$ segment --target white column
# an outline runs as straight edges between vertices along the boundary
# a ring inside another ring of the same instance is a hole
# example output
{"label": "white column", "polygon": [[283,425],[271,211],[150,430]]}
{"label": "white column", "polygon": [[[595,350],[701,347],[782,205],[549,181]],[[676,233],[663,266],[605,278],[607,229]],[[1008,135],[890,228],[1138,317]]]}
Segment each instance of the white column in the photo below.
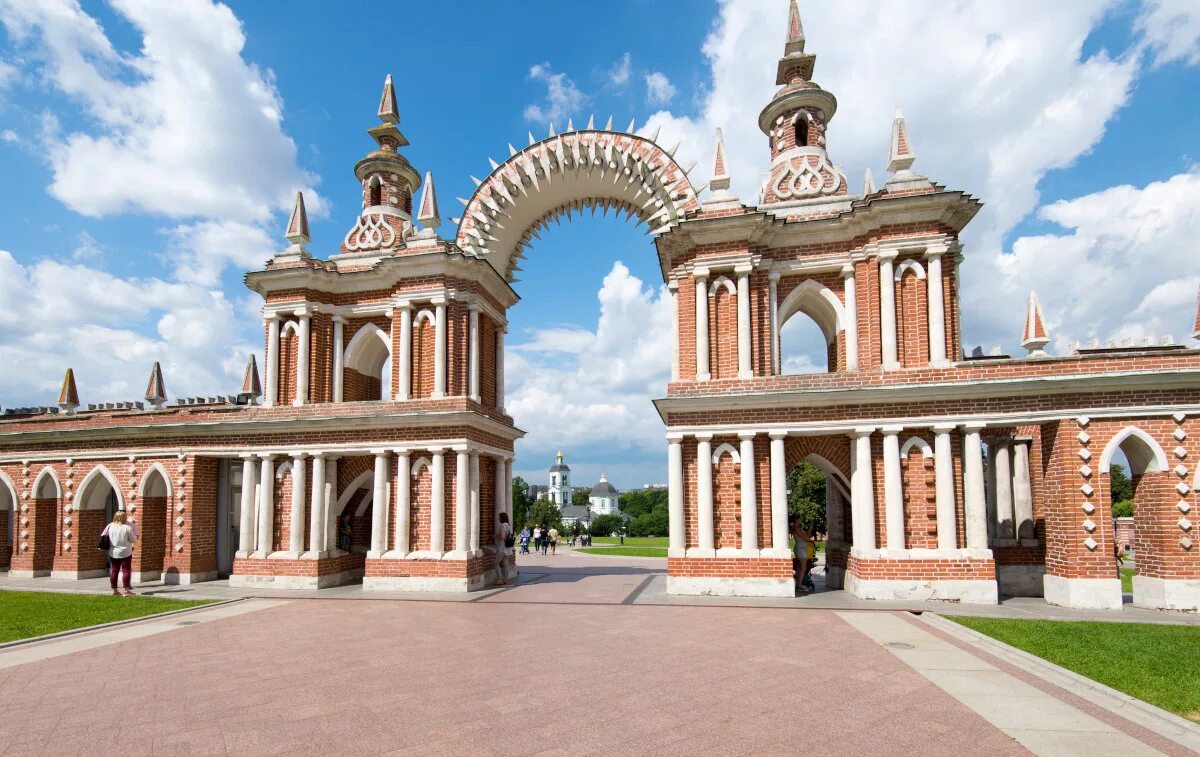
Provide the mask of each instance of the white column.
{"label": "white column", "polygon": [[255,500],[257,481],[257,464],[253,455],[249,454],[243,454],[241,485],[238,557],[245,557],[254,551],[255,539]]}
{"label": "white column", "polygon": [[1010,441],[1006,438],[1001,438],[990,442],[989,447],[995,447],[996,522],[996,539],[1015,539],[1014,529],[1013,484]]}
{"label": "white column", "polygon": [[336,527],[338,514],[336,507],[339,498],[338,481],[338,459],[331,457],[326,461],[326,475],[328,492],[324,512],[324,531],[323,540],[319,548],[323,552],[332,552],[337,546],[337,538]]}
{"label": "white column", "polygon": [[266,556],[273,550],[274,486],[274,470],[273,455],[263,455],[260,467],[260,478],[258,490],[258,520],[256,552],[261,553],[262,558]]}
{"label": "white column", "polygon": [[957,548],[956,517],[952,448],[950,434],[954,425],[935,425],[933,429],[935,436],[934,452],[935,456],[935,491],[937,542],[939,550],[951,550]]}
{"label": "white column", "polygon": [[435,380],[432,396],[435,400],[446,396],[447,386],[447,345],[446,304],[444,300],[439,302],[435,300],[435,355],[434,359],[435,371]]}
{"label": "white column", "polygon": [[469,489],[470,485],[469,476],[470,471],[469,454],[466,450],[459,450],[456,457],[455,518],[455,551],[459,553],[459,557],[464,557],[470,546],[469,532],[469,510],[470,504]]}
{"label": "white column", "polygon": [[385,450],[371,450],[375,457],[373,487],[372,514],[372,525],[369,557],[379,557],[386,549],[388,503],[387,498],[387,485],[389,461],[389,453]]}
{"label": "white column", "polygon": [[314,557],[323,550],[324,531],[326,518],[325,513],[327,506],[326,489],[325,454],[318,452],[313,455],[313,465],[309,513],[309,533],[308,550]]}
{"label": "white column", "polygon": [[983,425],[964,425],[963,468],[964,511],[966,538],[966,547],[972,549],[986,549],[988,536],[984,485],[982,441],[980,435]]}
{"label": "white column", "polygon": [[785,444],[786,432],[770,432],[770,489],[772,536],[771,547],[774,557],[785,557],[788,553],[788,509],[786,485],[787,473],[785,455]]}
{"label": "white column", "polygon": [[738,378],[744,380],[752,378],[753,374],[751,363],[751,322],[749,276],[749,271],[737,271],[737,306],[738,372]]}
{"label": "white column", "polygon": [[696,271],[695,276],[695,292],[696,296],[695,309],[696,359],[696,380],[701,381],[707,381],[711,379],[709,360],[708,300],[707,277],[707,271]]}
{"label": "white column", "polygon": [[681,372],[679,362],[680,351],[679,338],[680,331],[679,326],[680,316],[678,298],[678,280],[672,280],[667,284],[671,297],[672,319],[672,347],[671,382],[679,381]]}
{"label": "white column", "polygon": [[515,527],[516,523],[512,523],[513,512],[512,501],[512,458],[507,458],[504,462],[504,486],[503,486],[505,506],[505,512],[509,513],[510,521],[510,526]]}
{"label": "white column", "polygon": [[754,441],[755,432],[743,432],[739,434],[740,444],[740,484],[741,506],[741,548],[744,556],[758,556],[758,544],[756,476]]}
{"label": "white column", "polygon": [[412,304],[406,301],[399,303],[400,315],[400,330],[398,363],[399,385],[396,400],[403,401],[411,399],[412,363]]}
{"label": "white column", "polygon": [[431,465],[431,480],[430,551],[439,554],[445,551],[445,478],[444,451],[440,449],[431,449],[432,460]]}
{"label": "white column", "polygon": [[781,372],[780,329],[778,319],[778,283],[780,276],[778,272],[772,271],[769,276],[769,317],[771,364],[771,373],[778,376]]}
{"label": "white column", "polygon": [[931,246],[926,250],[927,266],[927,311],[929,327],[930,363],[932,367],[947,367],[945,320],[944,305],[944,288],[942,272],[942,255],[947,251],[944,245]]}
{"label": "white column", "polygon": [[883,434],[884,478],[886,545],[889,550],[903,550],[905,546],[903,488],[898,435],[903,429],[899,426],[885,426],[881,428]]}
{"label": "white column", "polygon": [[279,380],[280,319],[279,314],[273,314],[267,321],[268,326],[267,347],[267,379],[266,396],[264,405],[269,407],[275,405],[278,400]]}
{"label": "white column", "polygon": [[504,412],[505,402],[505,369],[504,365],[505,349],[505,337],[506,329],[502,326],[497,329],[496,336],[496,357],[495,361],[496,369],[496,375],[495,379],[496,389],[496,407],[500,412]]}
{"label": "white column", "polygon": [[310,369],[310,333],[311,315],[309,310],[303,309],[294,311],[298,318],[297,343],[297,365],[296,396],[293,401],[293,405],[299,406],[305,404],[308,400]]}
{"label": "white column", "polygon": [[344,328],[345,318],[336,314],[333,318],[333,362],[332,389],[334,402],[342,402],[344,394]]}
{"label": "white column", "polygon": [[470,480],[469,493],[470,497],[468,519],[469,517],[469,550],[474,553],[480,550],[480,534],[481,530],[480,517],[481,512],[480,493],[481,484],[480,479],[480,473],[479,456],[477,452],[471,452],[470,459],[469,476]]}
{"label": "white column", "polygon": [[406,450],[398,451],[396,475],[397,484],[396,511],[396,532],[395,543],[390,547],[402,555],[411,551],[410,542],[411,520],[411,460],[410,453]]}
{"label": "white column", "polygon": [[859,365],[858,354],[856,274],[854,265],[852,261],[843,266],[842,273],[844,282],[845,344],[847,370],[857,370]]}
{"label": "white column", "polygon": [[511,495],[511,488],[505,489],[506,480],[505,473],[506,466],[503,457],[495,456],[494,460],[495,476],[494,475],[495,501],[492,523],[488,525],[487,530],[484,534],[484,541],[490,543],[493,539],[493,535],[498,522],[499,513],[509,513],[510,525],[512,527],[510,507],[508,500]]}
{"label": "white column", "polygon": [[985,477],[985,497],[988,545],[997,537],[997,526],[996,469],[996,455],[997,445],[992,444],[988,446],[987,454],[988,458]]}
{"label": "white column", "polygon": [[292,454],[292,485],[289,518],[289,538],[288,551],[297,556],[304,551],[305,504],[306,494],[306,453],[296,452]]}
{"label": "white column", "polygon": [[684,482],[684,469],[682,449],[683,434],[668,434],[668,496],[669,518],[669,556],[683,556],[686,545],[684,503],[685,499]]}
{"label": "white column", "polygon": [[843,505],[844,499],[841,489],[835,484],[833,476],[827,476],[826,491],[826,523],[828,530],[828,539],[831,544],[838,544],[845,542],[845,529],[843,519]]}
{"label": "white column", "polygon": [[1032,497],[1029,468],[1029,440],[1018,439],[1013,442],[1013,486],[1014,520],[1016,536],[1020,539],[1032,539],[1036,537],[1032,508]]}
{"label": "white column", "polygon": [[895,251],[884,251],[879,254],[879,287],[883,370],[895,370],[899,368],[897,348],[897,327],[895,303],[894,268]]}
{"label": "white column", "polygon": [[873,481],[871,439],[874,428],[867,427],[855,429],[851,460],[854,489],[851,502],[853,529],[853,546],[860,550],[876,550],[874,485]]}
{"label": "white column", "polygon": [[471,400],[478,402],[481,398],[480,383],[479,307],[477,303],[471,302],[468,307],[469,322],[468,353],[468,393]]}
{"label": "white column", "polygon": [[714,532],[711,443],[712,433],[695,435],[698,441],[696,466],[697,476],[698,517],[697,522],[699,555],[704,556],[714,556]]}

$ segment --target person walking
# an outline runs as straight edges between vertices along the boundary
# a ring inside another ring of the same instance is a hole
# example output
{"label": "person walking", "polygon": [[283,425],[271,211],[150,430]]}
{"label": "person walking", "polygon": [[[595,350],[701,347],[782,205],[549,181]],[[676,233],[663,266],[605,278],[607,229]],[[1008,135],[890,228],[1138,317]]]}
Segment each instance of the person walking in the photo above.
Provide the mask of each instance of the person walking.
{"label": "person walking", "polygon": [[793,562],[795,587],[797,591],[807,590],[802,584],[807,571],[809,533],[804,527],[799,517],[794,517],[791,523],[790,531],[794,540],[793,547]]}
{"label": "person walking", "polygon": [[538,553],[541,549],[542,535],[542,530],[540,526],[535,526],[532,533],[534,553]]}
{"label": "person walking", "polygon": [[530,554],[531,531],[528,523],[525,525],[520,533],[520,554]]}
{"label": "person walking", "polygon": [[502,511],[498,516],[498,523],[494,535],[496,580],[494,585],[503,586],[507,584],[508,568],[508,551],[513,545],[513,533],[508,521],[508,514]]}
{"label": "person walking", "polygon": [[550,549],[550,554],[554,555],[556,552],[557,543],[560,537],[558,530],[554,527],[552,525],[548,532],[548,538]]}
{"label": "person walking", "polygon": [[106,525],[101,535],[101,544],[107,539],[108,547],[110,585],[114,596],[120,596],[118,589],[118,573],[122,580],[125,596],[133,596],[131,585],[131,571],[133,544],[138,540],[137,527],[126,522],[126,513],[119,509],[114,515],[111,523]]}

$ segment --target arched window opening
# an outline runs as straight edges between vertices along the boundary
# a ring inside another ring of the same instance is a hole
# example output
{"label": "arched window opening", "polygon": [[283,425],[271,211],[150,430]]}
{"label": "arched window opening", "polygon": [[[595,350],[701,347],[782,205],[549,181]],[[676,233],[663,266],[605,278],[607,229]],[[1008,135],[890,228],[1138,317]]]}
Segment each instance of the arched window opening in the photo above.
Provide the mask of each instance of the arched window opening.
{"label": "arched window opening", "polygon": [[345,401],[375,401],[391,399],[391,363],[390,340],[387,333],[371,322],[363,326],[354,334],[346,348],[343,362],[345,370],[343,396]]}
{"label": "arched window opening", "polygon": [[[823,371],[836,372],[840,364],[839,348],[843,329],[843,306],[837,294],[817,281],[809,279],[790,290],[778,307],[778,320],[780,324],[780,369],[783,374],[813,373]],[[816,324],[816,332],[805,324]],[[804,314],[805,318],[794,318],[798,314]]]}
{"label": "arched window opening", "polygon": [[802,116],[797,118],[795,125],[795,142],[796,146],[801,147],[808,146],[809,142],[809,124],[806,118]]}
{"label": "arched window opening", "polygon": [[371,207],[377,206],[382,204],[382,188],[380,180],[377,176],[372,176],[368,184],[368,206]]}
{"label": "arched window opening", "polygon": [[828,340],[816,322],[803,314],[798,314],[784,323],[780,331],[780,363],[781,373],[785,375],[809,374],[823,372],[833,372],[836,367],[836,354],[831,348],[836,348]]}

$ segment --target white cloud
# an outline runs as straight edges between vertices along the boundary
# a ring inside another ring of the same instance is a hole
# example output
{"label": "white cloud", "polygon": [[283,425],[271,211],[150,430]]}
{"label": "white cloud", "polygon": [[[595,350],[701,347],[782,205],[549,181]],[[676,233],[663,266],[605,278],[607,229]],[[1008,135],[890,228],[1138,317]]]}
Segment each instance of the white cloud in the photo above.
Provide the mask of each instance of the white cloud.
{"label": "white cloud", "polygon": [[566,326],[553,327],[538,329],[532,333],[532,338],[522,343],[509,345],[508,349],[520,352],[533,353],[539,352],[552,353],[578,354],[594,343],[595,336],[592,332],[582,328]]}
{"label": "white cloud", "polygon": [[653,106],[661,106],[670,102],[676,94],[676,88],[664,73],[655,71],[645,75],[647,101]]}
{"label": "white cloud", "polygon": [[1146,11],[1138,20],[1137,27],[1144,34],[1146,42],[1153,52],[1155,66],[1175,61],[1183,61],[1192,65],[1200,64],[1200,5],[1193,0],[1146,0]]}
{"label": "white cloud", "polygon": [[168,239],[167,256],[173,263],[175,277],[182,281],[204,285],[214,285],[227,265],[232,264],[239,270],[261,269],[279,246],[260,226],[232,221],[204,221],[192,224],[183,224],[164,231]]}
{"label": "white cloud", "polygon": [[562,73],[554,73],[549,63],[545,62],[531,67],[528,78],[546,85],[546,95],[542,103],[531,103],[525,107],[524,116],[527,120],[540,123],[557,121],[561,122],[579,110],[586,103],[586,98],[569,77]]}
{"label": "white cloud", "polygon": [[632,74],[631,57],[630,53],[626,51],[610,69],[608,73],[608,81],[611,86],[616,87],[623,87],[628,84]]}
{"label": "white cloud", "polygon": [[76,246],[72,251],[71,256],[74,260],[79,261],[98,258],[102,255],[103,249],[97,240],[89,233],[85,231],[81,231],[76,236]]}
{"label": "white cloud", "polygon": [[20,139],[17,133],[11,129],[4,129],[0,134],[0,141],[12,144],[18,143]]}
{"label": "white cloud", "polygon": [[0,92],[10,87],[19,78],[19,71],[16,66],[0,58]]}

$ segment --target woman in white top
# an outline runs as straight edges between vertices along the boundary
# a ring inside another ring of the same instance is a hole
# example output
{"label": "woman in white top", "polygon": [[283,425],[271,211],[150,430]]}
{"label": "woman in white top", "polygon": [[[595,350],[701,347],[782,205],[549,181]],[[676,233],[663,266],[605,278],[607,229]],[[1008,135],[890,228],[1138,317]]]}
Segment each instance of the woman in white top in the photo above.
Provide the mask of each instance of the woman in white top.
{"label": "woman in white top", "polygon": [[119,596],[118,585],[118,572],[120,572],[126,596],[132,596],[131,583],[131,571],[133,544],[139,537],[135,526],[126,522],[126,515],[124,511],[119,510],[114,514],[112,522],[105,527],[102,536],[107,535],[110,543],[108,551],[110,566],[110,584],[114,596]]}
{"label": "woman in white top", "polygon": [[508,568],[508,557],[509,541],[513,533],[509,523],[507,513],[501,511],[498,515],[498,523],[494,536],[496,585],[503,586],[507,584]]}

